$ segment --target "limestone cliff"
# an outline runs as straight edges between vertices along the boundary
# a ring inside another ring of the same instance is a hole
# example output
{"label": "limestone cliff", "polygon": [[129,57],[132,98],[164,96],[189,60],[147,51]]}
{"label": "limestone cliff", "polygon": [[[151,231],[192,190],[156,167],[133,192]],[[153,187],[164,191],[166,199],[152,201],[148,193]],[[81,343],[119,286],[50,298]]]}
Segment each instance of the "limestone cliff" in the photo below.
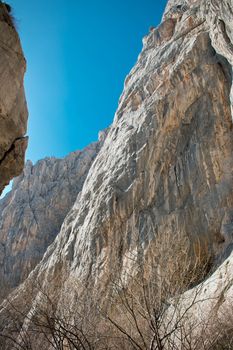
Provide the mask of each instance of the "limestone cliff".
{"label": "limestone cliff", "polygon": [[14,180],[12,191],[0,202],[0,262],[1,298],[7,295],[9,291],[23,281],[40,260],[48,247],[52,243],[59,231],[66,215],[73,205],[78,194],[82,189],[83,184],[90,168],[103,143],[105,137],[106,131],[100,132],[100,140],[90,145],[82,151],[77,151],[72,153],[63,159],[49,158],[41,160],[34,165],[29,161],[27,162],[23,172],[19,177]]}
{"label": "limestone cliff", "polygon": [[[11,295],[11,299],[24,307],[33,314],[41,297],[40,293],[28,297],[28,291],[38,279],[46,290],[54,295],[67,288],[69,303],[75,302],[75,289],[68,287],[76,280],[86,285],[87,280],[102,296],[117,263],[123,272],[131,251],[139,260],[159,234],[176,232],[188,236],[193,243],[197,242],[210,251],[213,259],[222,258],[231,247],[233,240],[233,195],[232,191],[233,179],[233,140],[231,104],[232,68],[232,34],[233,4],[231,0],[178,1],[169,1],[162,23],[143,39],[143,49],[136,64],[126,79],[124,88],[114,120],[104,144],[94,162],[88,174],[77,200],[65,219],[59,234],[42,259],[26,281]],[[0,315],[3,324],[6,319],[6,309],[4,303]],[[41,348],[41,344],[35,341],[34,349]],[[59,308],[64,307],[61,301]],[[24,324],[28,325],[28,318]]]}
{"label": "limestone cliff", "polygon": [[[91,275],[106,278],[116,259],[122,259],[128,251],[144,249],[159,231],[184,232],[193,240],[198,239],[208,242],[215,256],[225,251],[232,241],[231,221],[232,217],[232,156],[233,144],[230,93],[232,80],[230,63],[221,55],[217,53],[211,40],[212,30],[211,21],[205,19],[200,2],[194,2],[193,6],[187,8],[185,12],[165,19],[158,28],[144,38],[144,46],[137,63],[127,78],[114,121],[105,143],[88,175],[81,193],[65,221],[57,240],[51,248],[54,252],[47,262],[53,271],[56,264],[69,265],[76,274],[85,279]],[[45,272],[49,273],[48,264]]]}
{"label": "limestone cliff", "polygon": [[10,8],[6,7],[3,3],[0,3],[0,89],[0,193],[13,177],[17,176],[22,172],[24,164],[24,156],[27,145],[27,139],[25,136],[27,124],[27,118],[28,114],[27,109],[24,92],[23,79],[25,73],[26,65],[19,38],[14,25],[13,21],[9,12]]}

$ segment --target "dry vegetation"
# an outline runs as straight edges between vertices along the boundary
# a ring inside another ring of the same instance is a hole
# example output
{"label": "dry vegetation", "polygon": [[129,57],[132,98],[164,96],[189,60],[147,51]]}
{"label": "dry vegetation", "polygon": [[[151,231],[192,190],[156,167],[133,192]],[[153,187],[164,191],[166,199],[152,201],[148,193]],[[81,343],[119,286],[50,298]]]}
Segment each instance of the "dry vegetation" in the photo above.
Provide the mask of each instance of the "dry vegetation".
{"label": "dry vegetation", "polygon": [[[7,329],[0,331],[0,338],[8,344],[5,349],[25,349],[88,350],[132,350],[177,350],[214,350],[232,349],[233,338],[232,334],[233,320],[230,307],[228,314],[221,318],[214,316],[209,325],[199,322],[193,321],[190,315],[197,304],[202,302],[200,295],[202,287],[201,282],[208,272],[210,263],[209,256],[206,249],[201,249],[201,244],[195,244],[196,249],[192,249],[188,240],[182,236],[164,234],[158,236],[156,242],[150,245],[140,264],[135,254],[129,254],[126,258],[133,261],[133,268],[122,271],[122,266],[115,269],[104,303],[96,302],[97,298],[88,286],[84,294],[78,294],[79,286],[77,281],[73,281],[71,286],[66,286],[59,298],[52,296],[37,282],[32,293],[37,296],[29,312],[21,312],[12,302],[8,301],[9,318],[11,322]],[[199,283],[191,297],[184,301],[184,291]],[[72,304],[67,302],[70,288],[78,293],[74,296]]]}

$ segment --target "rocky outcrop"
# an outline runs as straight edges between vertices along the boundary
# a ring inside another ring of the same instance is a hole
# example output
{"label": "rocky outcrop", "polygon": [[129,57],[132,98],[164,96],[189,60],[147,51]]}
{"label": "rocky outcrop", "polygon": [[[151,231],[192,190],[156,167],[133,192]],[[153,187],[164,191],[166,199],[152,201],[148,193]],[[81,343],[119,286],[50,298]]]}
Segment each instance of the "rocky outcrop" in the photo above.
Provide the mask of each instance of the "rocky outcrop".
{"label": "rocky outcrop", "polygon": [[[212,29],[207,21],[203,20],[200,4],[195,2],[195,6],[191,7],[178,18],[168,18],[156,29],[144,39],[144,47],[136,65],[126,79],[125,86],[114,121],[105,143],[94,164],[75,205],[69,214],[53,247],[54,251],[47,262],[53,271],[55,264],[69,264],[78,277],[85,279],[91,275],[103,282],[113,267],[116,260],[122,260],[128,251],[145,249],[159,231],[182,232],[192,239],[207,242],[215,256],[225,251],[232,241],[231,219],[232,215],[232,152],[233,148],[230,94],[232,80],[230,63],[216,52],[211,41],[210,34]],[[50,270],[46,264],[46,275]],[[43,270],[43,264],[39,267]]]}
{"label": "rocky outcrop", "polygon": [[12,191],[3,199],[0,202],[0,265],[1,297],[6,296],[9,291],[21,283],[42,258],[47,248],[54,240],[60,229],[66,215],[73,205],[77,196],[82,189],[85,180],[88,172],[105,139],[107,130],[100,132],[99,141],[90,145],[82,151],[73,152],[63,159],[52,158],[48,158],[38,161],[34,166],[28,160],[22,174],[14,180]]}
{"label": "rocky outcrop", "polygon": [[210,0],[203,3],[203,13],[207,20],[207,21],[211,28],[210,36],[212,41],[212,43],[218,53],[222,55],[227,58],[231,65],[233,64],[233,33],[232,20],[233,16],[232,9],[232,0],[224,1]]}
{"label": "rocky outcrop", "polygon": [[[143,39],[143,49],[135,66],[126,79],[124,89],[114,121],[103,146],[89,172],[82,189],[74,205],[68,214],[56,239],[46,252],[43,259],[26,281],[11,297],[20,303],[35,280],[39,279],[47,290],[56,294],[75,280],[85,283],[89,282],[99,293],[103,294],[116,265],[120,267],[123,273],[131,252],[139,261],[158,235],[164,232],[188,236],[195,249],[196,244],[210,251],[214,259],[221,258],[231,247],[233,240],[233,196],[232,192],[233,178],[233,141],[230,93],[232,84],[232,69],[229,50],[229,41],[222,42],[222,33],[216,35],[210,9],[206,15],[204,8],[214,5],[214,1],[197,1],[181,2],[182,8],[172,7],[179,5],[177,1],[169,2],[163,22],[147,36]],[[229,3],[232,9],[232,2],[223,0],[216,17],[225,23],[225,14],[221,12]],[[69,288],[68,298],[71,302],[75,291]],[[1,309],[0,318],[4,319],[5,309]],[[231,27],[230,20],[226,18],[226,27]],[[33,302],[27,299],[27,307]]]}
{"label": "rocky outcrop", "polygon": [[172,300],[167,311],[166,324],[168,325],[171,319],[171,315],[175,315],[174,322],[170,328],[174,327],[174,323],[180,318],[180,314],[185,315],[185,320],[181,331],[178,327],[175,333],[176,340],[176,345],[178,349],[182,348],[180,339],[184,340],[184,336],[183,338],[180,333],[189,330],[189,340],[191,339],[192,343],[199,341],[199,348],[204,349],[222,349],[231,348],[232,344],[232,319],[233,297],[233,253],[210,275],[201,283],[191,289],[188,290],[179,297],[178,304],[176,304],[177,300]]}
{"label": "rocky outcrop", "polygon": [[27,118],[28,114],[27,109],[24,92],[23,79],[25,73],[26,65],[18,35],[14,26],[13,20],[9,12],[10,8],[1,3],[0,4],[0,89],[0,193],[13,177],[17,176],[22,172],[24,164],[24,157],[27,144],[27,139],[25,136],[27,124]]}

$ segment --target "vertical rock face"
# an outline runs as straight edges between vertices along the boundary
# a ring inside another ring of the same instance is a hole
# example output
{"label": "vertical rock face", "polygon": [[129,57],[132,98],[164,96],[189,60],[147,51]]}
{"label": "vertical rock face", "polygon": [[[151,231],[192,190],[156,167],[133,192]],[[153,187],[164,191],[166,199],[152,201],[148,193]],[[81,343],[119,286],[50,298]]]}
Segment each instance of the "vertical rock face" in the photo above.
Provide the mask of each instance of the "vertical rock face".
{"label": "vertical rock face", "polygon": [[63,159],[49,158],[40,161],[34,166],[28,161],[21,176],[14,180],[12,191],[0,202],[0,265],[1,297],[6,296],[10,289],[22,282],[41,259],[48,246],[52,243],[59,231],[66,215],[74,203],[76,198],[82,187],[88,172],[104,141],[105,136],[105,132],[101,132],[100,141],[92,144],[83,150],[72,153]]}
{"label": "vertical rock face", "polygon": [[[233,172],[233,139],[231,105],[230,97],[232,82],[231,48],[232,12],[224,11],[228,7],[233,8],[232,1],[222,0],[221,5],[214,1],[169,1],[162,23],[143,40],[143,49],[136,64],[125,81],[125,85],[113,123],[103,146],[89,172],[82,189],[74,205],[66,218],[59,234],[40,263],[21,287],[11,296],[18,300],[22,300],[35,279],[39,278],[48,289],[59,294],[58,281],[62,279],[68,280],[77,279],[82,281],[93,280],[98,290],[103,290],[108,282],[111,271],[117,263],[124,268],[128,253],[133,251],[135,255],[141,256],[155,239],[158,233],[174,232],[186,235],[194,242],[200,242],[211,250],[213,257],[221,256],[232,246],[233,238]],[[4,318],[4,308],[0,313],[0,320]],[[69,290],[69,299],[74,291]],[[216,13],[211,9],[218,7]]]}
{"label": "vertical rock face", "polygon": [[203,12],[212,30],[211,29],[210,35],[213,45],[218,53],[222,55],[227,58],[231,65],[233,64],[233,30],[232,21],[233,17],[232,8],[232,0],[221,1],[213,0],[208,1],[203,3],[202,8],[203,6]]}
{"label": "vertical rock face", "polygon": [[192,241],[198,240],[209,246],[214,256],[221,254],[231,245],[233,236],[232,224],[233,204],[232,185],[233,147],[230,93],[232,81],[232,66],[226,58],[216,52],[216,44],[211,41],[212,31],[211,22],[204,19],[203,9],[200,2],[190,2],[183,12],[167,14],[159,27],[144,38],[144,47],[136,65],[126,79],[125,86],[113,124],[105,143],[94,164],[85,182],[82,192],[64,224],[54,249],[53,259],[50,256],[51,270],[57,264],[69,264],[76,271],[76,275],[84,279],[91,275],[102,283],[109,274],[116,261],[123,261],[128,252],[144,250],[157,234],[165,231],[185,233]]}
{"label": "vertical rock face", "polygon": [[27,145],[27,140],[24,136],[26,132],[28,114],[27,109],[24,92],[23,79],[26,67],[26,64],[21,47],[20,41],[9,12],[6,6],[0,2],[0,193],[13,177],[17,176],[22,172],[24,164],[24,156]]}

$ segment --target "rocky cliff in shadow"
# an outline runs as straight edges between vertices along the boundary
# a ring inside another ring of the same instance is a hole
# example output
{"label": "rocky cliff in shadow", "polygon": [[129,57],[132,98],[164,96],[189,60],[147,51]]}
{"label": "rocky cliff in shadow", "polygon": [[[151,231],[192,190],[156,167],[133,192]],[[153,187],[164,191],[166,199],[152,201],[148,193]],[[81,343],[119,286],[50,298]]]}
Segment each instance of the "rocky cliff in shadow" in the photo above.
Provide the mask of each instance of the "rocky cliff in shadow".
{"label": "rocky cliff in shadow", "polygon": [[24,164],[24,157],[27,144],[27,139],[25,136],[27,125],[27,119],[28,115],[24,92],[23,80],[26,67],[26,62],[22,50],[19,38],[15,28],[13,20],[10,13],[10,7],[1,2],[0,5],[0,87],[0,193],[13,177],[17,176],[22,172]]}
{"label": "rocky cliff in shadow", "polygon": [[[45,292],[58,298],[57,305],[58,310],[65,308],[64,299],[58,297],[65,291],[67,303],[74,306],[77,301],[74,281],[97,292],[100,298],[104,296],[115,266],[119,267],[118,271],[123,277],[131,253],[138,260],[142,259],[149,247],[153,246],[158,235],[175,233],[189,238],[194,248],[198,246],[202,255],[207,249],[214,262],[221,258],[231,247],[233,240],[233,195],[232,191],[233,179],[233,142],[231,92],[232,82],[232,33],[233,5],[231,0],[216,1],[212,0],[195,1],[169,1],[161,24],[143,39],[143,48],[136,64],[126,79],[124,88],[114,120],[106,139],[88,174],[81,191],[65,219],[58,236],[48,249],[43,258],[27,279],[10,297],[11,302],[20,305],[23,315],[27,312],[28,317],[20,322],[26,328],[41,301],[41,293],[37,290],[28,295],[37,279]],[[0,312],[0,323],[6,330],[12,320],[7,316],[7,304],[5,301]],[[41,349],[42,343],[36,338],[33,349]]]}

